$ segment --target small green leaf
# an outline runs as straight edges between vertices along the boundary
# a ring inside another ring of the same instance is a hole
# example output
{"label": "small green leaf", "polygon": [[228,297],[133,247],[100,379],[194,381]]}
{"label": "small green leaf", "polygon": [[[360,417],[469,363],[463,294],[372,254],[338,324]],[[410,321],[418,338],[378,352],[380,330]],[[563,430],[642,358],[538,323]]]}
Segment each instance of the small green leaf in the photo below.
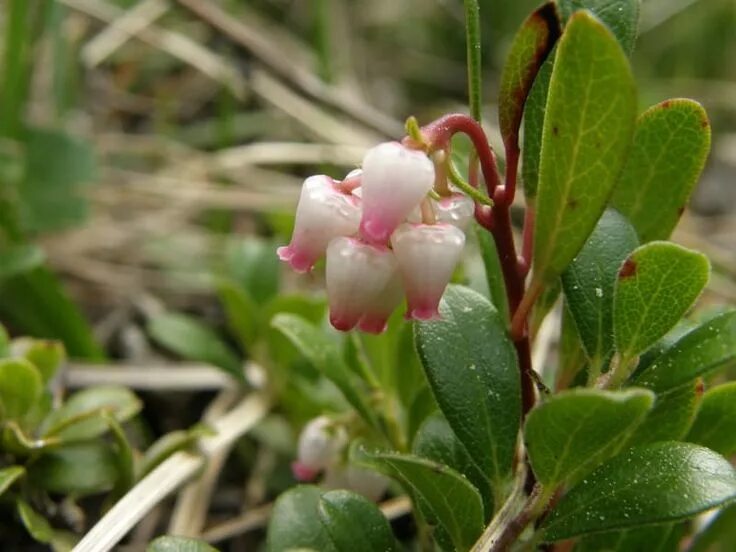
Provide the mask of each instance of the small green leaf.
{"label": "small green leaf", "polygon": [[691,307],[703,289],[709,278],[710,266],[708,259],[702,254],[669,242],[651,242],[636,249],[620,267],[615,285],[613,318],[616,349],[623,358],[630,359],[644,351],[666,334]]}
{"label": "small green leaf", "polygon": [[157,538],[146,547],[146,552],[218,552],[217,549],[202,541],[196,539],[176,536],[170,536],[166,535]]}
{"label": "small green leaf", "polygon": [[376,415],[364,399],[365,394],[358,379],[348,368],[342,358],[335,344],[320,330],[304,319],[296,315],[283,313],[275,316],[270,324],[285,335],[302,353],[305,357],[331,381],[335,384],[349,402],[373,427],[377,427]]}
{"label": "small green leaf", "polygon": [[44,439],[35,439],[24,432],[15,421],[6,421],[0,427],[0,445],[3,451],[19,456],[26,457],[59,444],[58,439],[54,438]]}
{"label": "small green leaf", "polygon": [[525,103],[523,121],[524,127],[522,153],[522,173],[525,196],[530,207],[534,204],[538,189],[544,119],[546,111],[550,80],[556,54],[554,49],[539,69]]}
{"label": "small green leaf", "polygon": [[44,253],[38,246],[29,244],[20,244],[18,245],[11,245],[0,249],[0,279],[18,275],[37,267],[43,263],[45,259]]}
{"label": "small green leaf", "polygon": [[321,497],[318,506],[319,518],[336,549],[341,551],[364,552],[392,552],[398,550],[394,536],[387,520],[375,504],[358,494],[344,490],[337,490],[324,493]]}
{"label": "small green leaf", "polygon": [[647,387],[657,392],[677,387],[728,364],[736,359],[736,311],[729,311],[708,320],[684,335],[655,359],[643,370],[633,378],[634,384]]}
{"label": "small green leaf", "polygon": [[162,436],[157,440],[146,450],[140,463],[138,479],[142,478],[167,458],[176,452],[187,449],[193,446],[200,437],[213,434],[211,430],[205,426],[198,425],[186,430],[179,430],[168,433]]}
{"label": "small green leaf", "polygon": [[162,314],[151,319],[148,324],[148,331],[153,339],[160,344],[183,358],[210,363],[222,369],[232,376],[242,381],[244,379],[241,362],[238,357],[232,350],[217,334],[197,320],[184,314],[171,312]]}
{"label": "small green leaf", "polygon": [[463,444],[478,468],[498,484],[510,476],[520,420],[520,379],[515,348],[507,335],[505,322],[486,298],[470,289],[459,286],[449,286],[440,305],[441,320],[416,323],[415,336],[418,352],[437,402],[457,437]]}
{"label": "small green leaf", "polygon": [[688,443],[665,442],[630,449],[604,464],[564,495],[542,525],[545,541],[555,541],[589,533],[681,520],[736,499],[736,471],[724,458],[706,448]]}
{"label": "small green leaf", "polygon": [[580,250],[601,215],[625,160],[633,131],[636,112],[636,92],[633,77],[625,54],[611,32],[588,12],[582,11],[571,16],[558,46],[548,94],[543,133],[534,237],[534,279],[538,285],[559,275]]}
{"label": "small green leaf", "polygon": [[248,294],[257,305],[263,305],[277,294],[279,285],[280,262],[274,252],[276,248],[274,244],[265,240],[250,237],[242,240],[237,240],[229,244],[226,252],[230,276],[246,290]]}
{"label": "small green leaf", "polygon": [[567,21],[575,11],[584,9],[589,10],[606,25],[616,37],[624,50],[628,55],[632,53],[637,35],[639,14],[639,0],[557,0],[562,18]]}
{"label": "small green leaf", "polygon": [[595,366],[601,366],[614,350],[613,324],[613,304],[614,288],[619,266],[638,245],[638,241],[635,230],[625,218],[615,210],[606,210],[583,247],[562,276],[562,281],[566,299],[587,356]]}
{"label": "small green leaf", "polygon": [[6,492],[13,483],[25,475],[26,471],[24,467],[20,466],[10,466],[0,470],[0,496]]}
{"label": "small green leaf", "polygon": [[12,347],[13,355],[25,358],[37,368],[41,376],[44,383],[50,381],[56,373],[60,367],[66,360],[66,353],[63,344],[57,341],[26,338],[19,338],[12,341]]}
{"label": "small green leaf", "polygon": [[736,382],[731,382],[716,387],[706,392],[694,423],[687,438],[688,441],[701,444],[727,457],[736,453]]}
{"label": "small green leaf", "polygon": [[419,429],[415,437],[411,451],[416,455],[450,467],[467,478],[480,493],[484,503],[486,518],[493,513],[493,492],[492,483],[486,475],[482,473],[473,462],[467,451],[454,434],[448,423],[442,414],[438,412],[426,419]]}
{"label": "small green leaf", "polygon": [[566,481],[576,480],[615,454],[642,421],[653,404],[654,394],[645,390],[629,390],[617,392],[608,392],[589,389],[575,389],[554,395],[531,411],[525,425],[524,436],[531,466],[540,482],[551,487]]}
{"label": "small green leaf", "polygon": [[354,456],[356,461],[367,465],[399,481],[417,500],[421,501],[422,510],[430,525],[440,525],[448,535],[457,550],[469,550],[480,535],[484,525],[483,504],[479,493],[464,477],[449,467],[414,456],[391,453],[371,453],[362,448],[356,448]]}
{"label": "small green leaf", "polygon": [[612,205],[621,211],[634,225],[642,242],[667,239],[676,225],[701,174],[710,146],[710,127],[706,113],[699,103],[686,99],[671,99],[656,105],[644,112],[638,119],[630,155],[611,198]]}
{"label": "small green leaf", "polygon": [[93,439],[108,431],[109,425],[102,416],[105,411],[113,416],[116,421],[122,423],[130,419],[142,409],[142,402],[128,389],[124,387],[108,386],[101,386],[82,390],[74,394],[59,408],[51,412],[44,421],[42,425],[42,436],[47,437],[54,436],[66,441]]}
{"label": "small green leaf", "polygon": [[276,501],[268,527],[267,540],[267,552],[283,552],[296,549],[310,549],[322,552],[342,552],[335,548],[325,527],[320,521],[318,507],[323,491],[313,486],[297,486],[282,494]]}
{"label": "small green leaf", "polygon": [[18,513],[21,520],[26,529],[33,539],[42,543],[50,543],[54,536],[54,531],[46,519],[31,508],[29,504],[23,500],[19,499],[16,503]]}
{"label": "small green leaf", "polygon": [[561,33],[560,24],[554,2],[547,2],[531,14],[524,22],[513,39],[506,62],[502,71],[499,98],[499,123],[502,136],[507,148],[518,149],[518,135],[525,102],[539,69],[549,54]]}
{"label": "small green leaf", "polygon": [[33,407],[40,397],[42,390],[42,381],[38,369],[25,359],[1,359],[0,364],[0,419],[4,418],[14,420],[22,419]]}
{"label": "small green leaf", "polygon": [[119,476],[117,457],[111,446],[100,440],[68,445],[46,452],[34,463],[29,468],[29,478],[40,488],[53,493],[65,494],[88,495],[111,490],[115,485]]}
{"label": "small green leaf", "polygon": [[229,329],[244,350],[249,351],[254,345],[258,336],[260,319],[258,308],[246,291],[230,280],[222,279],[217,284],[217,291],[218,297],[224,308]]}

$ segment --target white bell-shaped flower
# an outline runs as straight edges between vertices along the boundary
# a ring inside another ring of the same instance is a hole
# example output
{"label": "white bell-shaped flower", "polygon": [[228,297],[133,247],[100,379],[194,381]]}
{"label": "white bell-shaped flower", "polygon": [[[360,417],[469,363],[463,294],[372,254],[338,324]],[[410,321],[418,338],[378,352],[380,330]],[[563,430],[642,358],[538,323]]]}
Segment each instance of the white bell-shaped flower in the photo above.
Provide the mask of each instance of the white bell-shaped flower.
{"label": "white bell-shaped flower", "polygon": [[374,246],[352,238],[336,238],[330,242],[327,249],[326,282],[331,323],[338,330],[347,331],[356,326],[363,316],[371,312],[371,306],[381,300],[382,294],[397,272],[396,260],[391,250],[384,246]]}
{"label": "white bell-shaped flower", "polygon": [[401,224],[392,237],[392,244],[402,277],[408,304],[406,317],[410,319],[423,320],[435,319],[439,317],[438,306],[443,293],[461,256],[465,241],[465,235],[459,228],[447,223],[430,224]]}
{"label": "white bell-shaped flower", "polygon": [[382,143],[369,150],[364,158],[361,190],[363,205],[363,213],[360,225],[360,232],[366,241],[376,244],[386,244],[393,231],[422,200],[433,187],[434,179],[434,166],[431,160],[421,151],[410,149],[396,142]]}
{"label": "white bell-shaped flower", "polygon": [[458,192],[454,192],[449,196],[440,198],[434,205],[438,222],[451,224],[465,232],[474,217],[475,203],[469,196]]}
{"label": "white bell-shaped flower", "polygon": [[295,224],[291,242],[288,246],[278,248],[277,253],[280,259],[289,263],[296,272],[308,272],[317,260],[323,256],[329,242],[335,237],[354,235],[358,230],[361,214],[360,199],[354,195],[340,191],[330,177],[323,175],[308,177],[303,184],[296,212]]}
{"label": "white bell-shaped flower", "polygon": [[375,300],[368,305],[358,324],[358,328],[362,331],[374,334],[380,334],[384,332],[389,318],[402,301],[404,296],[403,288],[398,270],[396,270],[384,289]]}
{"label": "white bell-shaped flower", "polygon": [[342,426],[336,426],[327,416],[320,416],[307,423],[300,433],[297,446],[297,461],[292,464],[292,469],[296,478],[301,481],[309,481],[314,479],[318,473],[339,462],[339,455],[348,443],[347,433]]}

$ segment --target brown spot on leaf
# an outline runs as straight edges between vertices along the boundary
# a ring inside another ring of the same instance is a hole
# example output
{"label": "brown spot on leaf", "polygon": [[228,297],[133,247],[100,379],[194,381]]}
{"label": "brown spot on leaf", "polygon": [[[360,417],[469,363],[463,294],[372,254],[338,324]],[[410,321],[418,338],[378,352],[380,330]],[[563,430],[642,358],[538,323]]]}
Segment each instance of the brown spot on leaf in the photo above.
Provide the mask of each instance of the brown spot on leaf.
{"label": "brown spot on leaf", "polygon": [[545,56],[552,48],[561,34],[561,28],[560,19],[556,7],[556,2],[550,1],[543,5],[533,13],[531,17],[543,21],[548,31],[547,44]]}
{"label": "brown spot on leaf", "polygon": [[554,126],[552,130],[554,136],[558,136],[559,134],[559,130],[557,126]]}
{"label": "brown spot on leaf", "polygon": [[705,391],[705,387],[704,382],[702,378],[698,378],[695,383],[695,393],[697,397],[701,397]]}
{"label": "brown spot on leaf", "polygon": [[709,127],[709,123],[708,119],[703,119],[701,122],[701,128],[707,128]]}
{"label": "brown spot on leaf", "polygon": [[670,108],[672,103],[671,100],[666,100],[661,103],[661,107],[665,109]]}
{"label": "brown spot on leaf", "polygon": [[635,261],[628,257],[620,269],[618,274],[618,278],[622,279],[630,277],[636,274],[637,269],[637,265]]}
{"label": "brown spot on leaf", "polygon": [[576,209],[578,205],[578,200],[572,197],[569,197],[566,202],[567,206],[571,209]]}

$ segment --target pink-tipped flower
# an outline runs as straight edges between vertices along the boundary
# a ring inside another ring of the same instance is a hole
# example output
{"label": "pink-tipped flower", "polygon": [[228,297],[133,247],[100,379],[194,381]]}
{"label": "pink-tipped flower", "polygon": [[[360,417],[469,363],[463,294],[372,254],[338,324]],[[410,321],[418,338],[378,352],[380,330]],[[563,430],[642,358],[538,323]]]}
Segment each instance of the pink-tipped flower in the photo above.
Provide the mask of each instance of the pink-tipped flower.
{"label": "pink-tipped flower", "polygon": [[308,177],[304,182],[296,212],[295,225],[291,243],[287,246],[278,248],[277,253],[280,259],[289,263],[296,272],[308,272],[317,260],[323,256],[330,240],[339,236],[349,236],[355,234],[358,230],[360,219],[360,199],[349,193],[343,193],[332,179],[323,175]]}
{"label": "pink-tipped flower", "polygon": [[391,250],[384,246],[374,246],[352,238],[337,238],[331,241],[327,249],[326,282],[331,323],[338,330],[347,331],[356,326],[363,316],[371,312],[372,305],[380,301],[384,290],[395,275],[397,270],[396,260]]}
{"label": "pink-tipped flower", "polygon": [[300,434],[297,447],[297,459],[292,465],[293,474],[300,481],[313,481],[320,472],[337,463],[341,452],[347,444],[347,434],[342,426],[334,426],[330,419],[324,416],[320,416],[307,423]]}
{"label": "pink-tipped flower", "polygon": [[403,288],[398,270],[396,270],[391,278],[377,298],[368,305],[358,324],[358,328],[362,331],[373,334],[381,334],[386,330],[388,319],[401,302],[404,296]]}
{"label": "pink-tipped flower", "polygon": [[439,317],[438,306],[442,295],[460,258],[465,242],[465,234],[458,228],[445,222],[433,225],[419,224],[402,224],[392,236],[392,243],[403,281],[408,303],[407,319],[430,320]]}
{"label": "pink-tipped flower", "polygon": [[441,198],[435,205],[435,210],[438,222],[448,223],[466,232],[468,226],[474,217],[475,207],[475,203],[470,197],[458,192],[454,192],[449,196]]}
{"label": "pink-tipped flower", "polygon": [[396,142],[382,143],[369,150],[364,158],[361,190],[363,202],[363,214],[360,224],[360,232],[367,242],[385,245],[394,230],[421,201],[432,188],[434,181],[434,164],[423,152],[410,149]]}

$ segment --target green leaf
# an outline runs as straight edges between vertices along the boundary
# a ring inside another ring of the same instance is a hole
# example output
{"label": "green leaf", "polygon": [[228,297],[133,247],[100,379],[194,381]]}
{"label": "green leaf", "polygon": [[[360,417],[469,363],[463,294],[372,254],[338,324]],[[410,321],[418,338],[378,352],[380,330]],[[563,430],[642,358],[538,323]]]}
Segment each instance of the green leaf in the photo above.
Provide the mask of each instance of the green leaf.
{"label": "green leaf", "polygon": [[280,265],[278,259],[274,252],[276,248],[274,244],[266,240],[254,238],[248,238],[243,240],[238,240],[228,244],[226,252],[230,275],[245,289],[256,304],[263,305],[278,293]]}
{"label": "green leaf", "polygon": [[480,494],[462,475],[444,465],[414,456],[391,453],[371,453],[360,447],[354,450],[354,459],[359,463],[365,464],[399,481],[421,504],[422,510],[430,525],[439,525],[449,536],[456,550],[468,550],[475,542],[482,532],[484,523],[483,506]]}
{"label": "green leaf", "polygon": [[725,456],[730,456],[736,453],[736,382],[729,383],[718,386],[706,392],[694,423],[687,438],[688,441],[701,444]]}
{"label": "green leaf", "polygon": [[567,302],[563,303],[562,318],[562,323],[560,341],[559,362],[556,375],[555,389],[566,389],[574,386],[574,384],[582,378],[585,373],[590,371],[586,369],[586,355],[571,313]]}
{"label": "green leaf", "polygon": [[357,378],[348,368],[342,358],[335,344],[320,330],[299,316],[283,313],[275,316],[270,324],[285,335],[317,369],[321,371],[343,394],[347,400],[372,427],[378,427],[374,412],[365,400],[365,395]]}
{"label": "green leaf", "polygon": [[651,242],[636,249],[620,267],[614,291],[614,311],[613,315],[616,349],[623,358],[629,359],[644,351],[666,334],[691,307],[708,281],[710,270],[709,260],[702,254],[669,242]]}
{"label": "green leaf", "polygon": [[727,364],[736,360],[736,311],[729,311],[706,321],[696,328],[687,333],[657,357],[642,371],[633,378],[634,384],[650,388],[658,392],[680,386]]}
{"label": "green leaf", "polygon": [[358,494],[344,490],[336,490],[324,493],[321,497],[318,506],[319,518],[334,545],[337,550],[349,550],[353,552],[391,552],[398,550],[394,536],[387,520],[375,504]]}
{"label": "green leaf", "polygon": [[524,430],[525,441],[531,466],[538,480],[551,488],[563,482],[578,479],[615,454],[640,423],[651,408],[654,400],[654,394],[646,390],[630,390],[615,392],[586,389],[575,389],[556,394],[532,410],[528,416]]}
{"label": "green leaf", "polygon": [[216,333],[196,319],[180,313],[171,312],[159,315],[151,319],[148,323],[148,331],[152,338],[162,346],[170,350],[183,358],[210,363],[220,368],[232,376],[242,381],[244,379],[241,362],[235,353]]}
{"label": "green leaf", "polygon": [[0,279],[18,275],[37,267],[44,262],[45,256],[43,252],[38,246],[30,244],[19,244],[4,247],[0,252]]}
{"label": "green leaf", "polygon": [[523,119],[524,130],[523,135],[522,158],[522,177],[525,195],[530,209],[533,206],[538,190],[541,151],[542,147],[543,128],[549,90],[549,86],[556,54],[554,50],[539,69],[525,103]]}
{"label": "green leaf", "polygon": [[158,439],[146,450],[140,463],[140,467],[138,471],[138,479],[142,478],[167,458],[176,452],[188,449],[194,445],[200,437],[212,435],[212,430],[205,426],[201,425],[197,425],[187,430],[178,430],[165,434]]}
{"label": "green leaf", "polygon": [[4,357],[9,356],[11,352],[10,349],[10,339],[7,332],[6,328],[0,323],[0,358]]}
{"label": "green leaf", "polygon": [[196,539],[176,536],[170,536],[166,535],[157,538],[146,547],[146,552],[217,552],[217,549],[202,541]]}
{"label": "green leaf", "polygon": [[109,426],[102,414],[106,412],[122,423],[130,419],[142,409],[142,402],[128,389],[124,387],[108,386],[101,386],[82,390],[74,394],[59,408],[51,412],[42,425],[42,433],[44,437],[54,436],[66,441],[93,439],[108,431]]}
{"label": "green leaf", "polygon": [[325,527],[320,521],[318,507],[323,491],[313,486],[297,486],[282,494],[276,501],[268,527],[267,540],[267,552],[283,552],[295,549],[311,549],[322,552],[342,552],[335,548]]}
{"label": "green leaf", "polygon": [[503,139],[507,149],[518,150],[518,133],[526,100],[537,73],[561,34],[560,23],[554,2],[547,2],[531,14],[524,22],[513,39],[506,62],[502,71],[499,98],[499,123]]}
{"label": "green leaf", "polygon": [[111,446],[104,442],[99,441],[71,444],[46,452],[34,463],[29,468],[29,478],[40,488],[53,493],[64,494],[89,495],[111,490],[115,485],[119,477],[117,457]]}
{"label": "green leaf", "polygon": [[606,27],[587,12],[582,11],[571,16],[558,46],[548,96],[543,131],[534,240],[534,278],[538,285],[559,275],[579,251],[601,215],[625,160],[633,131],[636,112],[636,89],[627,58],[617,41]]}
{"label": "green leaf", "polygon": [[688,443],[665,442],[629,449],[601,466],[564,496],[542,524],[545,541],[556,541],[587,533],[681,520],[736,499],[736,473],[728,461],[706,448]]}
{"label": "green leaf", "polygon": [[42,543],[50,543],[54,536],[54,531],[46,519],[31,508],[29,504],[23,500],[19,499],[16,503],[18,514],[24,526],[33,539]]}
{"label": "green leaf", "polygon": [[42,390],[42,380],[37,368],[24,359],[1,359],[0,364],[0,419],[4,418],[14,420],[22,419],[33,407],[40,397]]}
{"label": "green leaf", "polygon": [[258,308],[246,291],[230,280],[222,279],[217,284],[216,288],[218,297],[223,306],[227,319],[228,328],[240,344],[243,350],[249,351],[254,345],[258,337],[260,320]]}
{"label": "green leaf", "polygon": [[617,39],[626,53],[630,55],[633,50],[637,34],[639,14],[639,0],[558,0],[558,4],[562,18],[567,21],[575,11],[585,9],[589,10],[598,18],[605,23]]}
{"label": "green leaf", "polygon": [[632,149],[620,179],[611,198],[612,205],[621,211],[633,224],[643,242],[667,239],[675,227],[701,174],[710,146],[710,127],[706,113],[699,103],[687,99],[672,99],[653,106],[639,117],[635,130]]}
{"label": "green leaf", "polygon": [[450,467],[467,478],[479,492],[483,500],[485,512],[487,519],[493,512],[493,492],[492,483],[489,479],[473,462],[467,451],[454,434],[448,423],[441,413],[437,412],[424,421],[415,437],[411,451],[416,455]]}
{"label": "green leaf", "polygon": [[503,320],[510,320],[508,303],[500,260],[492,235],[483,228],[476,227],[476,233],[482,260],[484,265],[489,294],[491,301]]}
{"label": "green leaf", "polygon": [[639,245],[635,230],[625,218],[615,210],[606,210],[583,247],[562,276],[562,283],[568,305],[586,353],[594,366],[600,367],[611,354],[614,347],[613,324],[613,305],[614,287],[619,267],[633,249]]}
{"label": "green leaf", "polygon": [[667,547],[674,528],[672,524],[665,524],[631,529],[613,532],[608,532],[584,536],[575,548],[575,552],[669,552],[673,549]]}
{"label": "green leaf", "polygon": [[628,441],[625,448],[652,443],[659,441],[682,440],[692,425],[701,400],[703,386],[702,381],[687,383],[689,384],[657,394],[653,409],[649,413],[644,421],[637,429]]}
{"label": "green leaf", "polygon": [[44,383],[50,381],[54,376],[60,367],[66,360],[66,353],[63,344],[57,341],[26,338],[19,338],[12,341],[12,345],[13,355],[25,358],[37,368],[41,376]]}
{"label": "green leaf", "polygon": [[487,299],[476,292],[460,286],[449,286],[440,305],[441,320],[416,323],[415,336],[418,352],[437,402],[457,437],[461,441],[479,469],[498,484],[510,476],[520,420],[520,379],[515,348],[506,333],[505,322]]}
{"label": "green leaf", "polygon": [[2,496],[10,487],[13,483],[25,475],[26,471],[24,467],[20,466],[11,466],[0,469],[0,496]]}

